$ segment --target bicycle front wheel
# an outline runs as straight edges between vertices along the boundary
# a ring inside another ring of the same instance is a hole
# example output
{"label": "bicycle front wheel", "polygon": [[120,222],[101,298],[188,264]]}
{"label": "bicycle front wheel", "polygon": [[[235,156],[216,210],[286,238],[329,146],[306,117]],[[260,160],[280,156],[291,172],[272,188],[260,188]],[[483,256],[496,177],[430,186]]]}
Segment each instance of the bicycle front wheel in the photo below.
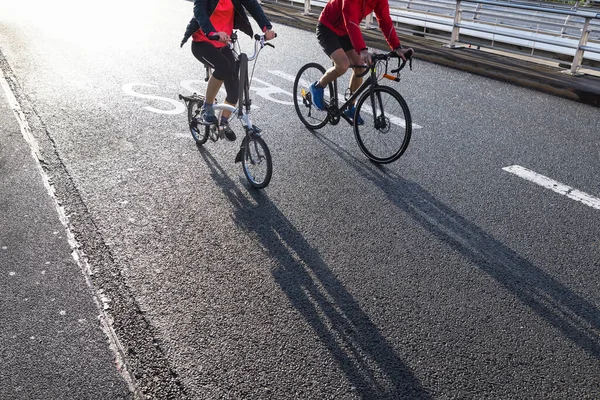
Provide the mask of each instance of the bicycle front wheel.
{"label": "bicycle front wheel", "polygon": [[[354,119],[354,132],[357,143],[362,152],[372,161],[381,164],[390,163],[400,158],[407,148],[410,141],[412,129],[412,122],[410,113],[407,103],[397,91],[387,86],[377,86],[363,93],[357,103]],[[364,121],[363,125],[358,124],[358,114]]]}
{"label": "bicycle front wheel", "polygon": [[202,145],[208,140],[210,126],[205,126],[200,123],[201,118],[200,115],[200,111],[203,104],[203,100],[193,100],[188,102],[188,122],[190,131],[194,139],[198,144]]}
{"label": "bicycle front wheel", "polygon": [[[319,80],[325,72],[325,68],[319,64],[315,63],[308,63],[300,69],[295,79],[293,89],[293,94],[295,109],[300,119],[305,126],[310,129],[319,129],[328,123],[328,112],[317,108],[313,103],[312,96],[310,92],[310,85]],[[324,94],[324,101],[326,108],[333,97],[333,87],[330,83]]]}
{"label": "bicycle front wheel", "polygon": [[271,155],[266,143],[261,137],[254,135],[250,136],[246,135],[242,144],[243,151],[242,158],[242,167],[245,175],[249,183],[256,188],[261,189],[267,186],[271,180],[272,172],[272,162]]}

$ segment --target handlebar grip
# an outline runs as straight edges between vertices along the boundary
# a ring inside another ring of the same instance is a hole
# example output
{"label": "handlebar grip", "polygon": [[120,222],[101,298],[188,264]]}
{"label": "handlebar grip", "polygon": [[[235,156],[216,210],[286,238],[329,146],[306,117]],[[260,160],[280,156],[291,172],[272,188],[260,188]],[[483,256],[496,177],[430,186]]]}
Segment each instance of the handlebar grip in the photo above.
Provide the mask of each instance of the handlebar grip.
{"label": "handlebar grip", "polygon": [[[231,35],[229,35],[231,43],[235,43],[237,40],[237,32],[233,31]],[[220,36],[218,35],[210,35],[206,37],[210,40],[218,41],[220,40]]]}
{"label": "handlebar grip", "polygon": [[[262,36],[263,37],[264,37],[264,33],[263,35],[255,34],[254,37],[255,40],[260,40]],[[274,37],[276,38],[277,37],[277,33],[276,32]]]}
{"label": "handlebar grip", "polygon": [[[412,71],[412,57],[414,53],[414,49],[408,49],[410,50],[405,53],[405,56],[406,60],[402,60],[397,69],[394,69],[389,72],[393,73],[397,73],[403,69],[408,61],[409,63],[409,67]],[[401,59],[398,55],[395,56]]]}

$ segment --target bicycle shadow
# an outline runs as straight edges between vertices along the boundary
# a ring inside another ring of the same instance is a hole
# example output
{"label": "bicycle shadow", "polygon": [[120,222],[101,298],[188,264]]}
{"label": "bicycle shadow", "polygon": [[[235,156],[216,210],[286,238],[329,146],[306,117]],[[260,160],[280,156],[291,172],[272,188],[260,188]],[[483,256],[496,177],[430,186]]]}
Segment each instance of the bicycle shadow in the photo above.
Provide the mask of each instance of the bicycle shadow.
{"label": "bicycle shadow", "polygon": [[353,156],[320,133],[313,133],[315,137],[348,163],[358,174],[372,183],[383,192],[394,205],[407,214],[438,239],[465,257],[477,267],[493,278],[547,322],[562,332],[564,336],[596,359],[600,359],[600,310],[593,304],[580,296],[535,265],[438,200],[416,183],[403,178],[382,166],[358,159]]}
{"label": "bicycle shadow", "polygon": [[364,399],[376,400],[406,398],[417,399],[431,399],[431,395],[423,388],[419,380],[405,363],[396,356],[396,352],[352,295],[336,277],[322,258],[264,192],[248,186],[252,201],[239,189],[208,151],[199,151],[214,178],[235,208],[234,220],[239,228],[254,233],[270,257],[277,261],[278,266],[272,273],[274,279],[296,310],[310,326],[346,376],[354,392]]}

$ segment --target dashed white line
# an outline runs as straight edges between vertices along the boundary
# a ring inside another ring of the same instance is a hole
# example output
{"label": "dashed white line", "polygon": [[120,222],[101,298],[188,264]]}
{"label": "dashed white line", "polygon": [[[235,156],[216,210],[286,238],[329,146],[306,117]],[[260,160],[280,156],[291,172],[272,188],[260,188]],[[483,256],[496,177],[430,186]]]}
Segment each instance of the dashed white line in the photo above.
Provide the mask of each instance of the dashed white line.
{"label": "dashed white line", "polygon": [[559,182],[521,166],[513,165],[512,166],[504,167],[503,170],[518,176],[522,178],[574,200],[578,201],[591,207],[596,209],[600,209],[600,198],[598,198]]}

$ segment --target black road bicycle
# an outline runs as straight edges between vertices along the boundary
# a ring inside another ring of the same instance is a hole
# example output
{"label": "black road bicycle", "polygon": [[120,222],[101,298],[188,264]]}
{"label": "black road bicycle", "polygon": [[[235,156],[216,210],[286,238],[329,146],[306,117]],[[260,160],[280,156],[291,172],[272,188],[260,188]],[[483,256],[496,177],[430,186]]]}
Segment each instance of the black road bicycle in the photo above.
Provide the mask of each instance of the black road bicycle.
{"label": "black road bicycle", "polygon": [[[271,44],[266,42],[264,36],[256,34],[254,38],[254,53],[251,57],[240,51],[239,43],[235,46],[237,42],[237,33],[233,32],[231,36],[231,44],[239,69],[239,98],[237,108],[224,103],[213,105],[217,116],[220,121],[219,113],[223,110],[228,110],[232,112],[229,121],[237,116],[246,132],[234,162],[241,162],[243,171],[248,181],[253,187],[261,189],[268,185],[272,176],[272,160],[268,146],[261,136],[262,130],[252,123],[251,114],[251,108],[250,87],[252,74],[248,77],[248,61],[254,61],[253,70],[259,53],[266,46],[275,47]],[[204,96],[195,93],[190,96],[179,94],[179,99],[184,101],[187,108],[189,129],[194,139],[198,145],[204,145],[209,138],[214,142],[224,138],[224,134],[218,122],[213,124],[203,124],[200,112],[204,102]],[[212,73],[210,68],[206,66],[206,82]],[[210,38],[219,40],[217,35]]]}
{"label": "black road bicycle", "polygon": [[[370,66],[349,66],[365,68],[365,72],[359,76],[370,75],[353,94],[347,93],[344,97],[345,102],[340,106],[338,96],[337,79],[330,83],[325,90],[324,101],[324,110],[318,109],[313,103],[309,87],[313,83],[320,79],[326,71],[324,67],[314,62],[304,65],[299,71],[295,79],[293,90],[295,109],[300,119],[307,128],[314,130],[324,127],[328,122],[334,125],[339,124],[341,117],[353,126],[355,138],[360,149],[373,162],[381,164],[390,163],[400,158],[407,148],[411,137],[412,123],[410,112],[406,101],[395,89],[378,83],[381,79],[385,78],[398,82],[400,73],[408,60],[411,71],[413,51],[406,53],[407,61],[403,60],[394,52],[382,54],[372,54],[372,62]],[[354,118],[347,117],[344,112],[352,107],[357,98]],[[397,69],[388,70],[388,63],[393,57],[398,59]],[[383,73],[378,75],[377,66],[383,66]],[[359,115],[363,118],[365,124],[359,124]]]}

